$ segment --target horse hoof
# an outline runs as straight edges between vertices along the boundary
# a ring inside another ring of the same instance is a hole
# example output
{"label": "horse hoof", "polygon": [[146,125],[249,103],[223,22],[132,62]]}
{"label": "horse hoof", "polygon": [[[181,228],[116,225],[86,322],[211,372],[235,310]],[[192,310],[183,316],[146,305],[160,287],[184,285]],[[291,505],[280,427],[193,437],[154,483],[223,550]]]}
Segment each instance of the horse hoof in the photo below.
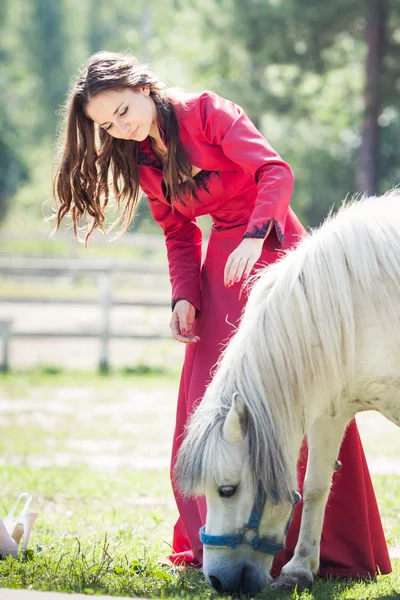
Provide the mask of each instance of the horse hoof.
{"label": "horse hoof", "polygon": [[297,586],[297,590],[303,590],[307,588],[312,586],[313,581],[313,577],[311,572],[306,571],[294,574],[282,574],[272,583],[270,588],[276,591],[281,590],[293,590]]}

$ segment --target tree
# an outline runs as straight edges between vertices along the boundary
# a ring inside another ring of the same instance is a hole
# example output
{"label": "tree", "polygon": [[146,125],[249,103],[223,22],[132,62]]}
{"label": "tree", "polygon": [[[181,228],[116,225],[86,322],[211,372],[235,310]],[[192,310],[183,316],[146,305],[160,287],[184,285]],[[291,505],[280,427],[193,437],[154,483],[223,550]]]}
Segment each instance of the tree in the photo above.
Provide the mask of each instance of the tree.
{"label": "tree", "polygon": [[[388,139],[393,139],[393,129],[398,121],[398,103],[392,101],[398,94],[400,41],[399,0],[392,0],[389,11],[388,0],[337,0],[332,3],[319,3],[314,0],[215,0],[215,10],[232,15],[224,27],[219,25],[219,38],[223,46],[229,38],[231,46],[230,53],[240,57],[242,71],[232,91],[232,72],[220,87],[228,89],[243,104],[254,121],[260,123],[261,115],[269,116],[267,136],[290,161],[297,175],[294,199],[297,208],[312,224],[316,224],[334,202],[357,190],[375,192],[382,174],[378,170],[378,157],[384,150],[377,133],[385,124],[385,151],[389,153]],[[398,165],[400,156],[397,143],[391,150],[391,165]],[[277,115],[280,125],[274,126],[272,115]],[[394,175],[388,187],[399,181]],[[387,122],[389,113],[393,122]],[[397,173],[393,166],[390,173]]]}
{"label": "tree", "polygon": [[0,223],[4,220],[12,197],[15,193],[19,184],[27,179],[27,171],[25,163],[19,149],[17,128],[14,119],[13,106],[16,104],[12,93],[15,76],[11,67],[11,55],[6,34],[7,8],[6,4],[0,5],[0,50],[0,63],[3,67],[0,76],[0,89],[2,89],[2,93],[0,97]]}
{"label": "tree", "polygon": [[69,45],[67,41],[64,29],[64,9],[62,1],[52,2],[45,0],[32,0],[26,7],[26,11],[30,11],[29,19],[25,20],[24,35],[25,46],[29,53],[29,68],[35,72],[36,78],[36,101],[39,105],[39,111],[41,118],[40,125],[35,133],[38,138],[45,136],[54,136],[57,120],[56,111],[62,102],[68,85],[68,72],[66,68],[66,57]]}
{"label": "tree", "polygon": [[365,22],[365,41],[367,49],[365,72],[364,108],[363,123],[357,173],[357,182],[359,191],[375,195],[378,191],[379,143],[379,120],[382,104],[382,89],[381,74],[383,69],[384,55],[386,48],[388,12],[388,0],[370,0],[367,4],[367,12]]}

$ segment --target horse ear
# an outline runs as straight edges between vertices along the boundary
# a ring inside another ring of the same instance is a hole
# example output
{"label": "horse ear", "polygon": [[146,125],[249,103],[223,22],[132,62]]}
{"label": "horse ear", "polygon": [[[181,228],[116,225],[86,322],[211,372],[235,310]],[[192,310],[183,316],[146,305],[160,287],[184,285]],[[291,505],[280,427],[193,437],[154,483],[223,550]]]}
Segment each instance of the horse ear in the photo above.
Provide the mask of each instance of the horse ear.
{"label": "horse ear", "polygon": [[247,413],[245,405],[237,393],[233,395],[231,407],[226,417],[223,427],[223,438],[229,443],[242,443],[246,432],[247,422]]}

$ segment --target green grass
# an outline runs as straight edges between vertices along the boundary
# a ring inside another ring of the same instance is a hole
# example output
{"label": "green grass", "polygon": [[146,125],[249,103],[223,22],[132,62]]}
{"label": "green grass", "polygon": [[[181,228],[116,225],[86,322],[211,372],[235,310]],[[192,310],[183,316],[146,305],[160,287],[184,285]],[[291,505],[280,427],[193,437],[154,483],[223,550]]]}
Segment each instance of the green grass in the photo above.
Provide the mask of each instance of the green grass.
{"label": "green grass", "polygon": [[155,388],[163,386],[167,383],[176,384],[179,378],[180,368],[172,369],[159,366],[154,367],[144,362],[119,368],[111,369],[105,377],[96,371],[63,369],[59,364],[41,364],[34,368],[26,369],[13,369],[6,373],[0,373],[0,389],[6,395],[13,394],[16,389],[21,390],[28,394],[32,392],[32,387],[51,388],[68,385],[77,388],[88,383],[91,387],[108,389],[110,391],[115,385],[145,388],[151,387]]}
{"label": "green grass", "polygon": [[388,545],[392,547],[400,547],[400,476],[374,476],[373,480],[375,491],[377,498]]}
{"label": "green grass", "polygon": [[[0,276],[1,298],[8,299],[6,297],[31,298],[63,299],[68,300],[69,298],[80,299],[98,300],[99,290],[96,278],[80,274],[73,277],[73,282],[59,282],[49,287],[48,281],[26,282],[21,286],[20,282],[9,280]],[[150,290],[148,284],[143,282],[143,278],[138,277],[136,281],[132,278],[124,281],[121,279],[114,284],[112,292],[113,298],[131,300],[150,297],[154,300],[164,300],[169,307],[170,302],[170,290],[168,286],[168,273],[165,269],[165,275],[153,276],[157,283],[157,291]]]}
{"label": "green grass", "polygon": [[[36,491],[35,508],[40,515],[34,530],[28,556],[0,561],[0,586],[87,593],[168,598],[217,598],[206,585],[202,576],[193,570],[183,571],[161,563],[169,550],[171,526],[177,514],[171,500],[168,471],[101,473],[82,467],[75,469],[47,469],[33,470],[6,467],[0,470],[2,485],[2,498],[0,505],[3,515],[13,502],[16,490],[27,489]],[[301,594],[264,592],[257,598],[279,598],[323,599],[328,598],[395,598],[400,596],[400,561],[395,563],[395,570],[391,576],[379,577],[372,582],[347,582],[336,580],[317,581],[311,590]],[[388,484],[387,478],[382,478],[382,487]]]}
{"label": "green grass", "polygon": [[[145,597],[192,599],[217,597],[206,584],[200,572],[176,569],[164,562],[169,550],[172,527],[177,515],[166,467],[150,469],[118,467],[106,464],[93,467],[87,461],[90,451],[82,449],[79,444],[89,441],[98,445],[96,453],[111,457],[167,456],[174,417],[174,401],[178,380],[177,371],[153,372],[143,365],[102,376],[94,372],[67,372],[48,365],[33,370],[14,372],[0,377],[0,396],[2,404],[0,427],[0,458],[8,457],[0,471],[0,516],[5,516],[20,491],[26,490],[35,496],[31,508],[39,513],[26,556],[0,561],[0,587]],[[400,561],[394,561],[394,573],[371,581],[317,580],[312,590],[301,592],[263,592],[258,599],[300,600],[400,598]],[[400,545],[400,477],[374,477],[376,492],[389,545]],[[32,457],[47,459],[46,466],[28,466]],[[56,457],[61,455],[69,458],[65,466],[56,466]]]}
{"label": "green grass", "polygon": [[89,259],[93,258],[100,259],[148,259],[154,262],[161,262],[165,261],[165,251],[153,252],[143,248],[133,246],[123,246],[113,242],[97,244],[95,242],[89,243],[87,248],[81,243],[73,239],[73,241],[62,239],[62,236],[47,239],[43,234],[43,239],[4,241],[2,242],[1,251],[1,256],[24,257],[37,258],[41,257],[54,258],[80,258]]}
{"label": "green grass", "polygon": [[400,459],[400,439],[399,430],[397,426],[384,417],[379,413],[371,411],[357,415],[357,419],[360,428],[363,433],[363,445],[364,449],[367,454],[396,458]]}

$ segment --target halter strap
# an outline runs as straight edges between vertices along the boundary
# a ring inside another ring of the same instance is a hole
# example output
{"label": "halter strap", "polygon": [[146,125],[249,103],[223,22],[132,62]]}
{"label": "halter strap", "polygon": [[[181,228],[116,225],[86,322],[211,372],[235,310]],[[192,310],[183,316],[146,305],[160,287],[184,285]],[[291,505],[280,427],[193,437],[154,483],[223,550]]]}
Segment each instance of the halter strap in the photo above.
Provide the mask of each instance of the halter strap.
{"label": "halter strap", "polygon": [[248,522],[245,526],[252,529],[258,528],[260,523],[262,514],[265,504],[267,497],[267,495],[262,486],[261,481],[258,481],[258,487],[257,494],[252,508]]}
{"label": "halter strap", "polygon": [[[200,530],[200,539],[203,544],[207,546],[222,547],[228,547],[235,550],[240,545],[245,543],[252,546],[254,550],[269,554],[276,556],[284,547],[283,543],[275,543],[266,538],[259,537],[259,527],[263,510],[266,502],[267,495],[262,486],[259,481],[257,494],[247,523],[241,528],[237,534],[219,536],[207,534],[204,525]],[[292,506],[292,511],[285,528],[285,536],[292,520],[293,508],[301,498],[299,492],[294,492]],[[275,504],[279,501],[275,492],[271,496]]]}

